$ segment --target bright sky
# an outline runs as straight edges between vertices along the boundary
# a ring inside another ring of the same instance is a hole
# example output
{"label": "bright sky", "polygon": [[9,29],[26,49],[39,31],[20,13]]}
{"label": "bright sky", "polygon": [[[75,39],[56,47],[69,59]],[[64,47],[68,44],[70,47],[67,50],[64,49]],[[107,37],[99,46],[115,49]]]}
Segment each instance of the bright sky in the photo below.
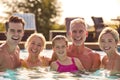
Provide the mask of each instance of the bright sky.
{"label": "bright sky", "polygon": [[62,6],[61,6],[63,10],[62,15],[60,21],[61,24],[64,23],[64,19],[67,17],[84,17],[87,23],[89,24],[93,24],[92,19],[91,21],[91,16],[99,16],[103,17],[103,18],[105,22],[109,22],[111,19],[112,18],[117,18],[115,17],[120,16],[120,0],[58,0],[61,2]]}
{"label": "bright sky", "polygon": [[0,16],[5,16],[7,15],[3,14],[4,8],[3,4],[2,6],[0,2]]}
{"label": "bright sky", "polygon": [[[91,16],[99,16],[103,17],[104,21],[107,22],[111,21],[111,18],[117,18],[115,17],[120,16],[120,0],[59,0],[57,1],[61,2],[62,6],[61,4],[62,10],[63,10],[62,15],[60,19],[60,22],[58,23],[62,24],[66,23],[64,21],[66,17],[81,17],[85,18],[86,22],[89,24],[93,24],[92,19],[91,21]],[[4,6],[1,6],[0,4],[0,16],[7,16],[4,14],[1,13],[4,11]]]}

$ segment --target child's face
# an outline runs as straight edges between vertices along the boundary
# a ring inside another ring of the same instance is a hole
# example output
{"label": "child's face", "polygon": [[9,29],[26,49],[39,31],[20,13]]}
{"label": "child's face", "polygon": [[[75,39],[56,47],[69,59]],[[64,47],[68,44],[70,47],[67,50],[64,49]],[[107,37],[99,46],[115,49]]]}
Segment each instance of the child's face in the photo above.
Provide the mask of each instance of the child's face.
{"label": "child's face", "polygon": [[86,39],[87,33],[86,35],[87,32],[84,25],[82,24],[75,24],[71,29],[71,36],[74,44],[79,46],[79,45],[83,44]]}
{"label": "child's face", "polygon": [[28,44],[28,52],[33,55],[37,55],[41,52],[43,48],[43,44],[41,39],[38,37],[33,37]]}
{"label": "child's face", "polygon": [[66,44],[65,40],[61,39],[62,40],[55,40],[55,44],[53,48],[54,52],[56,53],[58,57],[65,55],[66,55],[67,48],[67,44]]}
{"label": "child's face", "polygon": [[113,34],[107,33],[102,35],[99,43],[100,43],[100,48],[107,53],[114,51],[115,51],[115,50],[117,46],[117,44],[115,40],[112,35]]}

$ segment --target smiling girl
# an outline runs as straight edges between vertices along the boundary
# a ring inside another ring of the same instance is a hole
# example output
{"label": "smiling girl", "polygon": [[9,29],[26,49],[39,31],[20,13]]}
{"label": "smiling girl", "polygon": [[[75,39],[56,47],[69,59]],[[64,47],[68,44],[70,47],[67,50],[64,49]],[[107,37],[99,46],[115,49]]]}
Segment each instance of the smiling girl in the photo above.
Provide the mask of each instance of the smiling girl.
{"label": "smiling girl", "polygon": [[57,60],[52,62],[51,65],[51,70],[53,70],[59,72],[76,72],[80,71],[84,72],[85,70],[81,63],[79,59],[74,57],[69,57],[67,56],[67,52],[68,42],[66,37],[61,35],[58,35],[54,37],[52,41],[52,44],[53,50],[56,54],[58,58]]}

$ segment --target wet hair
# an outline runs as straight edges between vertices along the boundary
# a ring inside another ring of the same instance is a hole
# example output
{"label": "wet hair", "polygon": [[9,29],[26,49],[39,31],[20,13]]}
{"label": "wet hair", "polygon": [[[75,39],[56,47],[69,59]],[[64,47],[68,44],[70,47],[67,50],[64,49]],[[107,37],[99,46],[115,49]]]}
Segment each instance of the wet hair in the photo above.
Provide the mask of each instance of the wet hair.
{"label": "wet hair", "polygon": [[62,35],[56,35],[52,40],[52,47],[56,46],[55,45],[55,41],[58,40],[64,40],[65,41],[67,46],[68,46],[68,41],[66,37]]}
{"label": "wet hair", "polygon": [[108,27],[107,27],[103,29],[99,36],[98,41],[99,43],[102,36],[103,35],[107,33],[110,33],[112,35],[116,42],[120,41],[119,40],[119,34],[115,29]]}
{"label": "wet hair", "polygon": [[23,18],[16,16],[11,16],[8,21],[5,22],[5,28],[7,32],[8,30],[10,21],[12,23],[22,23],[24,29],[25,21],[24,22]]}
{"label": "wet hair", "polygon": [[37,37],[41,39],[42,41],[42,48],[44,49],[46,46],[46,40],[42,33],[38,33],[34,32],[36,33],[31,34],[28,38],[25,44],[25,48],[27,48],[30,41],[35,37]]}
{"label": "wet hair", "polygon": [[70,28],[69,32],[71,32],[71,28],[76,24],[80,24],[84,25],[86,30],[87,30],[87,24],[86,24],[84,19],[78,18],[74,19],[70,22]]}

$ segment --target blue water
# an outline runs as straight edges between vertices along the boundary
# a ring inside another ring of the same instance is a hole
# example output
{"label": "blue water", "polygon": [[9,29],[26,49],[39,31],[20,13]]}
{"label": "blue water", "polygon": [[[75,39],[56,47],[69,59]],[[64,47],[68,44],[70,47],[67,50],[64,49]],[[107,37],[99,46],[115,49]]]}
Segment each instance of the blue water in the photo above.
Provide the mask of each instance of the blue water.
{"label": "blue water", "polygon": [[[54,72],[49,70],[49,67],[44,68],[38,67],[32,69],[20,68],[19,68],[15,70],[8,70],[4,72],[1,72],[0,75],[0,80],[120,80],[120,76],[111,76],[109,75],[109,71],[102,69],[99,70],[93,73],[88,74],[90,75],[86,74],[88,75],[77,73],[78,74],[68,73],[60,73]],[[52,56],[52,50],[45,50],[40,54],[43,55],[50,57]],[[21,50],[21,52],[20,57],[23,58],[27,57],[28,54],[27,54],[26,50]],[[99,52],[101,56],[106,55],[101,51],[96,51]]]}
{"label": "blue water", "polygon": [[76,74],[68,73],[59,73],[46,70],[49,68],[44,69],[46,68],[42,68],[38,67],[39,68],[35,68],[30,70],[31,69],[20,68],[13,71],[14,70],[8,70],[5,72],[0,74],[0,80],[47,80],[45,79],[52,80],[67,80],[65,79],[70,80],[120,80],[120,77],[114,76],[110,76],[102,69],[99,70],[95,72],[88,75],[80,74],[81,73]]}

